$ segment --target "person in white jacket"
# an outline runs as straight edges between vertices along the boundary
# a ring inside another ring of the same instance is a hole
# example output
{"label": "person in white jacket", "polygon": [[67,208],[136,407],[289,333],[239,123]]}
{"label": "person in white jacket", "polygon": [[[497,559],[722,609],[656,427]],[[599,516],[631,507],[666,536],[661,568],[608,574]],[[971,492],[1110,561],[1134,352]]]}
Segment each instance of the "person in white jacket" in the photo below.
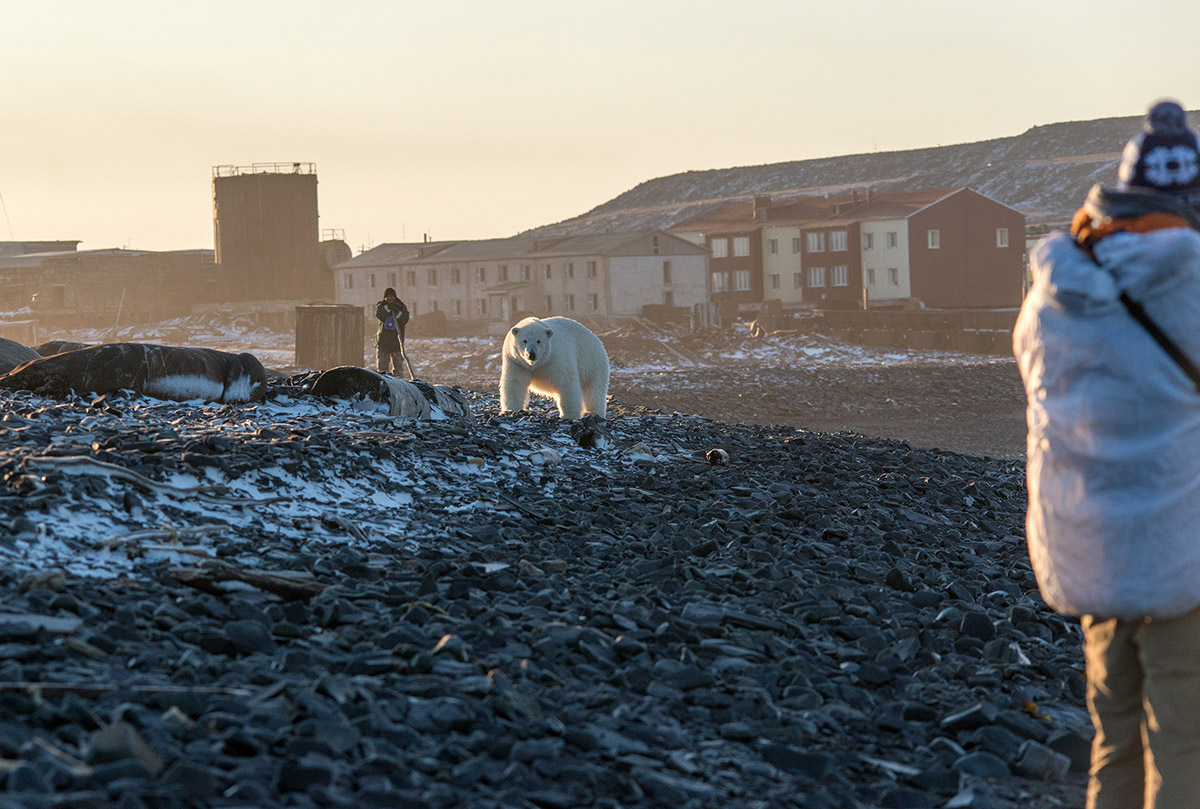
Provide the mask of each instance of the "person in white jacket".
{"label": "person in white jacket", "polygon": [[1088,683],[1087,700],[1095,728],[1087,800],[1089,809],[1200,807],[1200,368],[1200,168],[1200,143],[1179,103],[1167,101],[1152,105],[1144,129],[1129,142],[1121,160],[1116,190],[1094,186],[1068,232],[1053,233],[1038,244],[1032,258],[1033,283],[1014,330],[1014,351],[1027,393],[1027,537],[1032,565],[1047,603],[1058,611],[1081,618]]}

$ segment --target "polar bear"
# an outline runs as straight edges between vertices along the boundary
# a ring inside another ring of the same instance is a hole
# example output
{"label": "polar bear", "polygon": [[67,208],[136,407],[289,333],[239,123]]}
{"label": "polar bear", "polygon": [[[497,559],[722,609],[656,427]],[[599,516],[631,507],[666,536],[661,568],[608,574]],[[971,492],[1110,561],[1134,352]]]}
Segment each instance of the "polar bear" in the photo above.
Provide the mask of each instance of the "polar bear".
{"label": "polar bear", "polygon": [[500,385],[500,411],[520,410],[526,406],[531,392],[555,398],[561,419],[578,419],[586,412],[605,417],[610,370],[607,353],[601,340],[583,324],[565,317],[536,318],[527,317],[516,324],[507,334],[504,341]]}

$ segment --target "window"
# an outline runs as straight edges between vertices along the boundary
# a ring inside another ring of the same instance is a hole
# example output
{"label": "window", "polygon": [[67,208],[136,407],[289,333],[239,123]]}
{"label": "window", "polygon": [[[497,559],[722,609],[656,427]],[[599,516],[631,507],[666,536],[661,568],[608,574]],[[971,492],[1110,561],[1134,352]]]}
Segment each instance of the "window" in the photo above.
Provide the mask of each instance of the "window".
{"label": "window", "polygon": [[392,287],[394,288],[397,284],[397,272],[393,271],[388,272],[388,286]]}
{"label": "window", "polygon": [[847,244],[847,231],[834,231],[830,233],[830,251],[845,251],[848,249]]}
{"label": "window", "polygon": [[567,307],[569,311],[575,311],[575,296],[572,294],[567,294]]}
{"label": "window", "polygon": [[417,282],[417,272],[414,270],[407,270],[406,273],[406,283],[408,287],[415,287]]}
{"label": "window", "polygon": [[832,286],[848,286],[848,267],[844,265],[832,267]]}
{"label": "window", "polygon": [[798,237],[794,237],[792,240],[792,254],[801,253],[801,239]]}
{"label": "window", "polygon": [[671,261],[663,261],[663,284],[672,284],[671,267]]}
{"label": "window", "polygon": [[811,253],[824,252],[825,248],[825,234],[818,232],[816,233],[810,233],[806,234],[806,246],[807,252]]}
{"label": "window", "polygon": [[567,264],[566,272],[567,278],[573,279],[575,277],[574,272],[574,266],[572,262]]}
{"label": "window", "polygon": [[509,276],[508,273],[508,267],[505,263],[499,266],[499,281],[504,282],[508,281]]}
{"label": "window", "polygon": [[664,306],[669,307],[674,307],[673,291],[668,290],[664,291],[663,298],[663,302]]}
{"label": "window", "polygon": [[587,261],[587,278],[597,278],[597,261]]}
{"label": "window", "polygon": [[451,281],[453,285],[459,285],[462,283],[461,274],[461,269],[457,268],[453,268],[451,272],[452,276],[452,280]]}
{"label": "window", "polygon": [[728,291],[728,272],[716,272],[712,274],[713,288],[713,292],[723,292]]}
{"label": "window", "polygon": [[532,272],[531,265],[526,264],[521,266],[521,279],[524,281],[530,281],[532,278]]}
{"label": "window", "polygon": [[462,317],[462,301],[456,298],[453,302],[453,312],[456,317]]}
{"label": "window", "polygon": [[551,264],[548,263],[543,265],[543,274],[545,279],[551,279]]}
{"label": "window", "polygon": [[779,290],[781,285],[781,276],[778,274],[772,274],[769,276],[770,290]]}
{"label": "window", "polygon": [[437,300],[433,300],[431,303],[431,312],[439,312],[439,305]]}
{"label": "window", "polygon": [[410,315],[414,317],[418,314],[418,301],[414,301],[409,304]]}
{"label": "window", "polygon": [[711,253],[713,258],[723,258],[728,256],[728,242],[726,238],[711,239]]}
{"label": "window", "polygon": [[477,299],[476,302],[476,314],[480,316],[487,316],[487,303],[486,299]]}
{"label": "window", "polygon": [[768,253],[771,255],[778,255],[778,239],[769,239],[767,243],[768,245]]}
{"label": "window", "polygon": [[928,247],[931,249],[940,249],[940,230],[936,229],[930,229],[928,232]]}
{"label": "window", "polygon": [[863,233],[862,236],[863,250],[869,250],[873,249],[873,233]]}
{"label": "window", "polygon": [[996,246],[999,248],[1005,248],[1009,247],[1009,232],[1007,228],[997,228],[996,233]]}
{"label": "window", "polygon": [[591,311],[596,311],[599,309],[598,296],[596,293],[591,293],[589,296],[589,306]]}
{"label": "window", "polygon": [[751,286],[750,275],[750,271],[738,271],[734,273],[734,289],[737,291],[743,291],[750,290]]}
{"label": "window", "polygon": [[347,272],[343,274],[344,284],[344,289],[348,290],[352,290],[354,288],[353,283],[353,276],[351,272]]}
{"label": "window", "polygon": [[376,273],[370,273],[368,280],[368,286],[373,289],[376,288]]}
{"label": "window", "polygon": [[808,287],[825,287],[825,268],[821,267],[813,267],[808,269]]}
{"label": "window", "polygon": [[552,311],[552,296],[548,295],[545,298],[545,311],[548,313]]}
{"label": "window", "polygon": [[888,248],[893,248],[897,247],[898,243],[898,239],[897,232],[893,231],[889,231],[886,235],[886,244]]}
{"label": "window", "polygon": [[659,255],[659,236],[652,236],[652,255]]}
{"label": "window", "polygon": [[739,257],[750,256],[750,242],[749,237],[735,237],[733,243],[734,255]]}
{"label": "window", "polygon": [[481,283],[486,282],[486,267],[481,266],[477,267],[476,274],[476,280]]}
{"label": "window", "polygon": [[427,284],[430,286],[437,286],[438,282],[436,269],[427,269]]}
{"label": "window", "polygon": [[876,282],[875,272],[875,268],[866,268],[867,282],[867,286],[874,286]]}
{"label": "window", "polygon": [[889,283],[894,286],[898,285],[898,268],[889,268],[888,273]]}
{"label": "window", "polygon": [[803,274],[799,272],[795,272],[793,275],[793,289],[801,289],[803,286]]}

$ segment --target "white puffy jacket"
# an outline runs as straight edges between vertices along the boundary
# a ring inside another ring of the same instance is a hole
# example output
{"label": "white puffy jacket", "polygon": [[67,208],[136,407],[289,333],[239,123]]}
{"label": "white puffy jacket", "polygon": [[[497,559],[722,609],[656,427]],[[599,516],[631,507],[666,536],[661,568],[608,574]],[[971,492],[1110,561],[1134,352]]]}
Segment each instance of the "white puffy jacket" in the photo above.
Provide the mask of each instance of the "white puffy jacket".
{"label": "white puffy jacket", "polygon": [[1125,289],[1196,364],[1200,364],[1200,233],[1181,227],[1136,234],[1120,233],[1103,238],[1094,249],[1099,266],[1063,232],[1041,240],[1032,256],[1033,286],[1025,301],[1014,331],[1014,350],[1028,396],[1027,537],[1033,567],[1045,600],[1060,613],[1129,619],[1175,616],[1200,605],[1200,396],[1191,380],[1117,300]]}

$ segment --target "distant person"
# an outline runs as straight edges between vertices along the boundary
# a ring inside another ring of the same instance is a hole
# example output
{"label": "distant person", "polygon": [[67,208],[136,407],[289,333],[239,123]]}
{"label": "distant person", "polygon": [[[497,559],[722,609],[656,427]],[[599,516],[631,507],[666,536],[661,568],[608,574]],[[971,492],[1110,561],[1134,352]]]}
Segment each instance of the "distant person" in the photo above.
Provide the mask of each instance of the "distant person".
{"label": "distant person", "polygon": [[1027,535],[1033,568],[1046,601],[1061,613],[1081,616],[1087,675],[1087,701],[1095,729],[1087,801],[1088,809],[1200,808],[1200,372],[1194,363],[1200,359],[1200,144],[1179,103],[1164,100],[1151,106],[1143,131],[1130,139],[1120,162],[1116,189],[1093,186],[1069,231],[1052,234],[1039,243],[1032,258],[1033,284],[1014,331],[1014,350],[1028,395]]}
{"label": "distant person", "polygon": [[404,337],[405,327],[410,318],[409,311],[404,302],[398,298],[394,289],[390,287],[385,290],[383,300],[379,301],[376,308],[376,316],[379,321],[377,332],[377,370],[381,373],[389,373],[398,376],[402,374],[401,361],[407,366],[409,378],[415,379],[411,365],[405,353]]}

